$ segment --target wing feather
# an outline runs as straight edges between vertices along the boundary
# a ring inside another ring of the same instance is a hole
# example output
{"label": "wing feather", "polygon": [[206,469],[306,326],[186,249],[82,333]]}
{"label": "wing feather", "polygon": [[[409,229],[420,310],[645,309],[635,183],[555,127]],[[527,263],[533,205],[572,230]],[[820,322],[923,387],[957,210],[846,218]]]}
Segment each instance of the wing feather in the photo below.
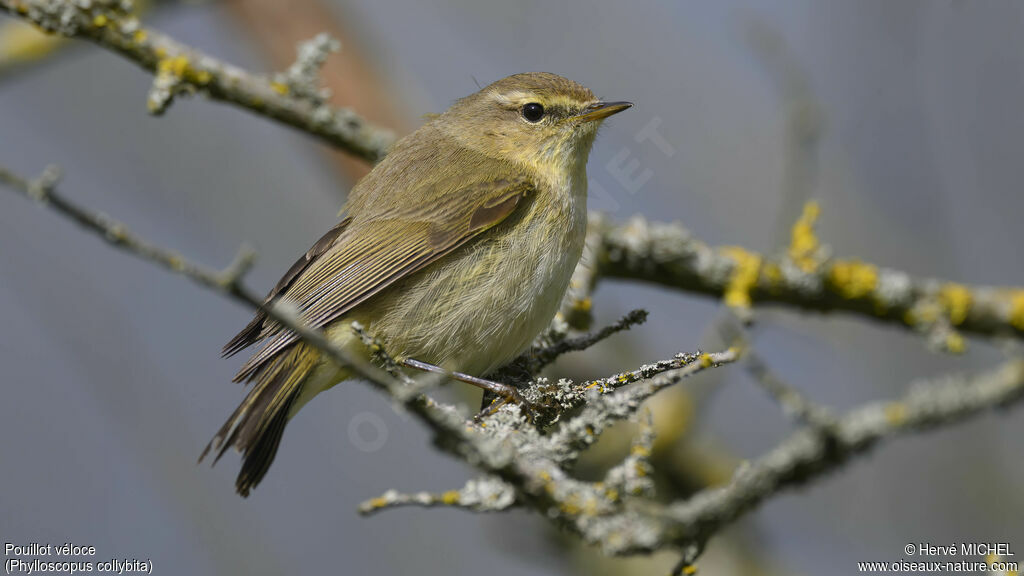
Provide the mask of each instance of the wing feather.
{"label": "wing feather", "polygon": [[[525,176],[463,185],[454,188],[431,205],[418,210],[413,206],[397,206],[365,221],[353,217],[330,243],[295,272],[290,271],[271,297],[286,297],[299,308],[301,319],[314,328],[322,328],[398,280],[416,272],[474,238],[481,232],[502,221],[511,214],[533,187]],[[297,335],[273,322],[261,319],[257,341],[266,340],[265,345],[240,369],[236,381],[249,380],[261,366],[297,341]],[[233,340],[228,347],[233,350],[240,345]],[[250,327],[249,341],[254,338]]]}

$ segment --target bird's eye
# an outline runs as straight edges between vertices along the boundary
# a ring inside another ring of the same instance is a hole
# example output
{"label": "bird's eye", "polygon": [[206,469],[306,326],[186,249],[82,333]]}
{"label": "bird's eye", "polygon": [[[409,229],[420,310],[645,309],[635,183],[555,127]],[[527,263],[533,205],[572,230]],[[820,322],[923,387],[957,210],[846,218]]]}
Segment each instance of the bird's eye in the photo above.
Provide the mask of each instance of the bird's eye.
{"label": "bird's eye", "polygon": [[522,115],[527,121],[535,123],[541,120],[544,115],[544,107],[538,103],[532,102],[525,104],[522,108]]}

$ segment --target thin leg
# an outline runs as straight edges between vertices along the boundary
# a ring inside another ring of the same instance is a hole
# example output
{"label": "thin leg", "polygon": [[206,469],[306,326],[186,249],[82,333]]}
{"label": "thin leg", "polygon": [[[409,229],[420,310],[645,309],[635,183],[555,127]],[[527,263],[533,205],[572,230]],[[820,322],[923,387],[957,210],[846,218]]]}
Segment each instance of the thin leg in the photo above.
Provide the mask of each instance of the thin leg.
{"label": "thin leg", "polygon": [[484,416],[491,414],[507,402],[512,401],[524,406],[528,406],[515,388],[509,385],[458,372],[451,371],[435,365],[410,358],[400,361],[405,366],[424,371],[443,375],[455,380],[467,383],[503,397],[481,412],[474,418],[478,420]]}

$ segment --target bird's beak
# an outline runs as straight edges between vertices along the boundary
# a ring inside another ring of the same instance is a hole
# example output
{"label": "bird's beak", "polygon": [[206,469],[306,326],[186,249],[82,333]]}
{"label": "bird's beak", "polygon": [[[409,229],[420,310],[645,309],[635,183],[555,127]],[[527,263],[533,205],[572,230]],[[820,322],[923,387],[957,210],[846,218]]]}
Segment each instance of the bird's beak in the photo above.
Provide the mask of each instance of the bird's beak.
{"label": "bird's beak", "polygon": [[619,112],[623,111],[633,106],[631,102],[597,102],[587,106],[583,112],[573,117],[580,122],[588,122],[601,120]]}

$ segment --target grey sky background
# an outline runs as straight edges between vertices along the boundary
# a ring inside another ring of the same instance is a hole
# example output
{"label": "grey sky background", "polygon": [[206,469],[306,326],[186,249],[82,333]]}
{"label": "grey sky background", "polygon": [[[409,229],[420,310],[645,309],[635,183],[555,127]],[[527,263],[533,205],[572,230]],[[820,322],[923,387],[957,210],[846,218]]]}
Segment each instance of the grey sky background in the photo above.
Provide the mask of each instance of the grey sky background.
{"label": "grey sky background", "polygon": [[[637,104],[603,129],[591,157],[592,206],[623,219],[637,212],[658,220],[679,220],[706,241],[771,252],[781,248],[777,223],[799,215],[786,200],[786,100],[766,59],[749,37],[753,25],[777,35],[807,80],[825,119],[813,196],[823,204],[818,233],[837,253],[922,275],[980,284],[1024,285],[1021,226],[1024,172],[1024,5],[1018,2],[748,1],[685,2],[404,0],[381,2],[336,0],[412,118],[438,111],[481,85],[515,72],[545,70],[572,77],[604,97]],[[389,489],[438,491],[460,486],[472,471],[430,448],[427,433],[362,385],[344,385],[318,398],[291,424],[269,476],[247,501],[232,493],[238,458],[229,453],[215,469],[194,465],[198,453],[243,395],[231,377],[242,359],[220,360],[219,348],[250,316],[244,308],[113,250],[57,216],[7,192],[0,194],[0,354],[4,398],[0,429],[0,540],[18,543],[67,541],[97,547],[99,557],[151,558],[157,574],[558,574],[583,572],[546,524],[524,512],[482,517],[454,511],[404,509],[363,520],[354,513],[359,502]],[[122,221],[143,236],[211,266],[224,266],[244,241],[261,253],[249,283],[262,292],[331,224],[350,183],[339,181],[317,142],[261,118],[198,98],[176,102],[162,119],[145,114],[149,75],[108,53],[81,44],[45,64],[0,81],[0,165],[32,175],[52,161],[65,169],[63,192]],[[1024,549],[1023,415],[1019,409],[883,446],[834,475],[772,501],[738,526],[772,563],[795,573],[854,573],[856,560],[899,560],[906,542],[998,541]],[[977,340],[962,358],[933,354],[916,334],[850,317],[801,315],[782,310],[765,314],[754,343],[776,372],[816,400],[840,410],[898,395],[916,378],[983,369],[1000,360],[999,350]],[[610,320],[640,305],[653,313],[647,325],[558,364],[564,374],[602,375],[700,346],[720,306],[711,300],[629,283],[605,283],[594,298],[599,319]],[[737,367],[718,374],[713,394],[701,394],[699,436],[742,458],[755,458],[792,429],[780,411]],[[252,70],[267,70],[254,45],[216,3],[163,8],[148,21],[182,41]],[[630,193],[606,166],[624,148],[651,177],[636,193]],[[652,121],[676,152],[670,155],[634,137]],[[711,541],[708,560],[730,574],[726,538]],[[354,421],[363,437],[385,430],[378,450],[363,451],[350,438]]]}

